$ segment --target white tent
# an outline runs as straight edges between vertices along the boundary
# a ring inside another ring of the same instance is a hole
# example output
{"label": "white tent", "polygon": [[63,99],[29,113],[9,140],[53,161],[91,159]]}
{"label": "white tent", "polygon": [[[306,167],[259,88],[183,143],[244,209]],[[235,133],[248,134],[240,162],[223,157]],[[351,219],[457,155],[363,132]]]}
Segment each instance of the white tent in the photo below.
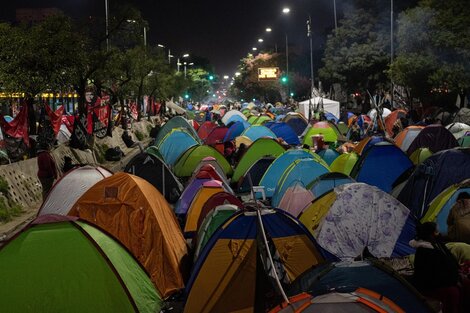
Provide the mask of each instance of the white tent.
{"label": "white tent", "polygon": [[79,167],[70,171],[59,180],[56,182],[39,210],[38,216],[49,214],[67,215],[70,210],[77,200],[90,188],[96,183],[101,180],[112,175],[112,173],[101,167],[94,167],[87,165],[88,166]]}
{"label": "white tent", "polygon": [[173,113],[173,114],[177,113],[178,114],[183,114],[187,111],[186,110],[175,103],[171,100],[166,102],[166,108],[171,110]]}
{"label": "white tent", "polygon": [[[339,119],[340,115],[340,103],[336,101],[324,98],[319,97],[315,97],[311,99],[310,100],[312,104],[312,110],[316,108],[319,104],[323,103],[323,108],[324,112],[328,112],[332,114]],[[309,106],[309,100],[306,100],[299,103],[299,112],[303,114],[306,118],[308,118]]]}

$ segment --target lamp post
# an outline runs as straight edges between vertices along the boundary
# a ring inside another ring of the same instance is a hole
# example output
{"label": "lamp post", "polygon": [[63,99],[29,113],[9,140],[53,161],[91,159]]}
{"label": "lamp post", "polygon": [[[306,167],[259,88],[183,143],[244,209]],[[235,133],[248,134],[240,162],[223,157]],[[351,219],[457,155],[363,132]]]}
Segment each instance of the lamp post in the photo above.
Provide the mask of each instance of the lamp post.
{"label": "lamp post", "polygon": [[108,0],[105,0],[105,27],[106,45],[106,50],[109,51],[109,31],[108,14]]}
{"label": "lamp post", "polygon": [[[266,27],[265,31],[266,33],[270,33],[272,32],[272,28],[270,27]],[[277,52],[277,45],[276,41],[274,45],[275,51],[276,54]]]}
{"label": "lamp post", "polygon": [[337,30],[337,17],[336,4],[336,0],[333,0],[334,11],[334,15],[335,29],[335,33]]}
{"label": "lamp post", "polygon": [[311,81],[311,93],[310,98],[314,97],[313,96],[314,90],[314,81],[313,62],[313,47],[312,40],[311,21],[311,16],[309,15],[307,22],[307,37],[309,37],[310,49],[310,61]]}
{"label": "lamp post", "polygon": [[[391,0],[391,37],[390,41],[391,47],[391,53],[390,66],[392,65],[394,57],[394,45],[393,41],[394,31],[394,13],[393,9],[394,5],[393,4],[393,0]],[[390,102],[391,108],[393,108],[394,94],[394,85],[392,75],[391,76],[391,104]]]}
{"label": "lamp post", "polygon": [[[287,78],[289,75],[289,59],[288,42],[288,38],[287,31],[285,32],[286,48],[286,72]],[[286,15],[290,13],[290,8],[286,7],[284,7],[282,11],[284,15],[285,13]],[[290,91],[289,85],[289,81],[287,81],[287,85],[288,95]]]}
{"label": "lamp post", "polygon": [[[180,65],[183,65],[180,63],[180,59],[178,56],[177,61],[177,72],[180,72]],[[189,54],[185,54],[180,58],[188,58],[189,56]]]}

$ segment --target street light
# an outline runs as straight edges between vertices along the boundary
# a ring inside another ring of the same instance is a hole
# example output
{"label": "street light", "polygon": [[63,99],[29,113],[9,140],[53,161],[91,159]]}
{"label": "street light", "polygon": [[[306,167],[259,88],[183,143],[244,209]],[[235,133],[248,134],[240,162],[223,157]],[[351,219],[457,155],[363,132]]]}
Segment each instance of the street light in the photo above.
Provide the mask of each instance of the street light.
{"label": "street light", "polygon": [[264,41],[261,37],[260,39],[259,37],[258,42],[262,43]]}
{"label": "street light", "polygon": [[165,46],[161,44],[157,44],[157,46],[161,48],[165,48]]}
{"label": "street light", "polygon": [[252,49],[253,51],[257,51],[257,47],[253,47]]}
{"label": "street light", "polygon": [[[289,74],[289,60],[288,43],[288,38],[287,31],[285,32],[286,44],[286,71],[287,77]],[[290,11],[291,10],[287,7],[286,7],[284,8],[283,8],[282,12],[287,15]],[[289,84],[287,87],[289,92]]]}
{"label": "street light", "polygon": [[[180,58],[177,58],[177,72],[180,72],[180,67],[181,63],[180,62]],[[189,54],[186,54],[182,55],[182,58],[188,58],[189,56]]]}
{"label": "street light", "polygon": [[290,12],[290,8],[286,7],[284,7],[282,11],[284,14],[288,14]]}
{"label": "street light", "polygon": [[267,27],[266,30],[266,32],[272,32],[272,29],[269,27]]}

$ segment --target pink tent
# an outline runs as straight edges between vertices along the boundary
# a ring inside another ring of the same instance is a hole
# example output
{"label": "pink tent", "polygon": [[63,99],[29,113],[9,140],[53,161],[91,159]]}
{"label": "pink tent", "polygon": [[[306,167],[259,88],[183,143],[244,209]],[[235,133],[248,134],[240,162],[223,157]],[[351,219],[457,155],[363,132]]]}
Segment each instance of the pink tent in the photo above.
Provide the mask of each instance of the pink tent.
{"label": "pink tent", "polygon": [[314,197],[310,190],[306,189],[301,182],[297,181],[292,186],[288,187],[281,200],[278,206],[282,210],[286,211],[296,217],[298,217],[303,210],[314,200]]}

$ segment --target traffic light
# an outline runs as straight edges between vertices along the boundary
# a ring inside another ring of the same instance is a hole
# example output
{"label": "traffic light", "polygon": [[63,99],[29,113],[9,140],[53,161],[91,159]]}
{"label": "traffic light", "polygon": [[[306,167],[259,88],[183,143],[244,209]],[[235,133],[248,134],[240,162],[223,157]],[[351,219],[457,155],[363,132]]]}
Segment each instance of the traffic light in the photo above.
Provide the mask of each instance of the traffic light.
{"label": "traffic light", "polygon": [[284,75],[284,76],[281,77],[281,83],[286,84],[288,81],[288,77]]}
{"label": "traffic light", "polygon": [[185,94],[184,97],[185,99],[189,99],[189,94]]}
{"label": "traffic light", "polygon": [[213,75],[209,75],[208,79],[212,81],[213,79],[214,81],[214,76]]}
{"label": "traffic light", "polygon": [[294,92],[290,92],[290,96],[293,97],[294,96]]}

